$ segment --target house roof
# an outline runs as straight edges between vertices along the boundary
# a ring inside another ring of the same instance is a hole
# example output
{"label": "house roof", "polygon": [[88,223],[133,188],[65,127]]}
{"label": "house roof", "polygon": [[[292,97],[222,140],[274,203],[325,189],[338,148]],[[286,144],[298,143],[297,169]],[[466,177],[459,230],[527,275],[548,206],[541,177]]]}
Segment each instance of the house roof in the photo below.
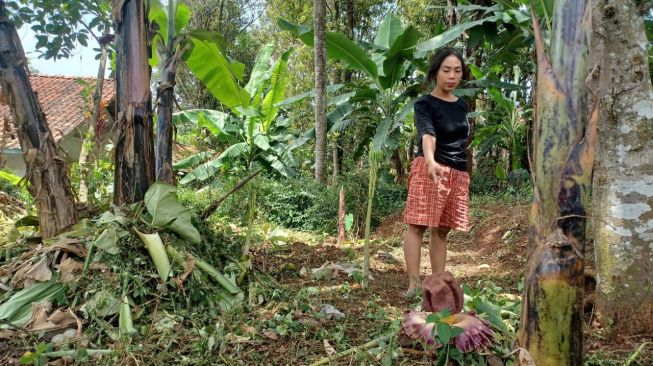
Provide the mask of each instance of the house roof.
{"label": "house roof", "polygon": [[[42,75],[30,75],[30,80],[32,87],[36,93],[46,116],[47,122],[55,140],[58,141],[69,134],[76,128],[82,124],[86,117],[84,112],[90,108],[83,106],[85,102],[82,93],[85,87],[78,82],[78,78],[91,85],[95,85],[95,78],[89,77],[56,76]],[[5,130],[5,116],[10,123],[10,128],[13,128],[11,111],[9,105],[0,105],[0,142],[5,141],[4,148],[19,149],[20,145],[17,137],[14,133],[13,138]],[[103,105],[107,105],[114,96],[116,90],[112,79],[105,79],[103,86]]]}

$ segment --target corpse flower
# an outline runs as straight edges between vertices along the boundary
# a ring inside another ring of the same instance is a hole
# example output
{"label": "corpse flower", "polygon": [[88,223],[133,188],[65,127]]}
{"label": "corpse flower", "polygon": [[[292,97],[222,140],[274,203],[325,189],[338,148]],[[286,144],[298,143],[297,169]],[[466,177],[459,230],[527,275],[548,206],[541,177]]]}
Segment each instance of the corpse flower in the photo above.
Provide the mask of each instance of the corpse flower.
{"label": "corpse flower", "polygon": [[[464,312],[462,313],[454,314],[441,320],[453,327],[457,327],[462,329],[462,333],[452,339],[452,342],[459,351],[463,352],[480,351],[493,343],[493,333],[489,326],[488,321],[477,318],[474,312]],[[437,334],[434,330],[435,323],[427,323],[427,318],[431,313],[412,310],[404,314],[403,330],[409,337],[422,340],[430,344],[437,344],[436,338]]]}
{"label": "corpse flower", "polygon": [[439,319],[439,323],[445,323],[452,328],[461,328],[461,333],[452,337],[451,343],[462,352],[480,351],[493,343],[493,334],[488,321],[478,318],[475,312],[462,312],[463,294],[462,289],[450,272],[440,272],[429,276],[423,281],[423,306],[425,311],[408,311],[404,313],[402,330],[409,337],[422,340],[429,344],[435,345],[439,343],[435,322],[426,322],[429,315],[442,311],[447,311],[454,314]]}

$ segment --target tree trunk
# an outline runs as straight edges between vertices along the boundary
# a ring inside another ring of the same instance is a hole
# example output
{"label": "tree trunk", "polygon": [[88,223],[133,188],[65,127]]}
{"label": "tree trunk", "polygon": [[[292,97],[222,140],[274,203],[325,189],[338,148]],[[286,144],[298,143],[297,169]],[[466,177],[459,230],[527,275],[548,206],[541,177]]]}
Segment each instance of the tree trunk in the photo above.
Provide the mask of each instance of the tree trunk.
{"label": "tree trunk", "polygon": [[88,169],[87,165],[88,159],[91,155],[91,151],[94,151],[96,126],[100,115],[104,81],[108,51],[108,46],[110,42],[110,30],[107,25],[104,35],[100,40],[101,53],[96,82],[94,96],[94,104],[91,119],[82,146],[78,162],[80,173],[80,185],[78,194],[80,203],[88,203]]}
{"label": "tree trunk", "polygon": [[344,187],[341,187],[339,194],[339,200],[338,223],[338,236],[337,243],[340,244],[344,243],[347,239],[345,225],[345,217],[346,211],[345,213],[346,208],[345,201],[345,192]]}
{"label": "tree trunk", "polygon": [[447,18],[448,24],[450,28],[456,25],[457,23],[457,14],[456,10],[457,4],[457,0],[447,0],[447,4],[450,8],[448,10]]}
{"label": "tree trunk", "polygon": [[599,129],[599,141],[594,178],[593,201],[593,224],[598,282],[597,291],[597,304],[602,325],[621,336],[653,333],[653,205],[653,92],[648,66],[648,43],[642,14],[637,13],[635,1],[599,0],[593,8],[594,37],[592,46],[593,60],[598,60],[600,64],[593,76],[598,79],[601,102]]}
{"label": "tree trunk", "polygon": [[314,49],[315,83],[315,101],[314,105],[315,123],[315,179],[323,184],[326,179],[325,173],[326,169],[326,145],[327,141],[326,130],[326,97],[325,92],[326,70],[326,50],[325,33],[326,11],[325,0],[314,0],[314,26],[315,30],[314,35],[315,45]]}
{"label": "tree trunk", "polygon": [[400,150],[402,148],[397,148],[393,153],[392,157],[393,165],[394,163],[397,176],[396,174],[396,183],[402,185],[406,184],[407,179],[405,169],[402,160],[401,161]]}
{"label": "tree trunk", "polygon": [[143,199],[144,195],[154,178],[154,154],[152,112],[150,85],[149,50],[147,12],[146,0],[114,0],[112,15],[116,30],[116,100],[117,134],[115,149],[114,201],[117,204],[137,202]]}
{"label": "tree trunk", "polygon": [[528,256],[519,340],[520,346],[528,350],[537,366],[583,365],[583,312],[584,260],[586,209],[588,203],[596,136],[597,112],[593,112],[588,121],[587,91],[584,83],[588,70],[588,54],[590,30],[590,14],[589,1],[555,1],[550,59],[546,55],[539,25],[534,21],[538,62],[538,107],[534,141],[534,201],[532,205]]}
{"label": "tree trunk", "polygon": [[39,102],[28,79],[27,61],[14,24],[7,19],[4,1],[0,1],[0,85],[4,97],[10,107],[25,160],[27,179],[29,183],[28,190],[34,199],[39,216],[40,228],[43,238],[52,238],[77,222],[77,216],[72,188],[65,159],[56,145]]}
{"label": "tree trunk", "polygon": [[168,5],[167,46],[165,59],[162,62],[162,70],[161,80],[157,87],[157,124],[155,165],[156,179],[167,183],[173,185],[175,184],[172,162],[173,128],[172,118],[174,103],[174,90],[176,82],[176,73],[179,57],[182,55],[175,53],[175,21],[177,9],[177,0],[169,0]]}

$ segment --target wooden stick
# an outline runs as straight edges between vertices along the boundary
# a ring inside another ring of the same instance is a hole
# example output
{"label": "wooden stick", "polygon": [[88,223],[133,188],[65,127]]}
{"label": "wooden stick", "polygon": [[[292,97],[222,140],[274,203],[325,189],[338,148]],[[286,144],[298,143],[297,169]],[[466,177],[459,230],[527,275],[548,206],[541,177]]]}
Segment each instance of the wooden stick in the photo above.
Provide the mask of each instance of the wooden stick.
{"label": "wooden stick", "polygon": [[222,196],[217,200],[210,205],[200,216],[201,220],[206,220],[221,204],[222,202],[232,194],[240,189],[252,179],[262,172],[261,170],[257,170],[245,178],[235,185],[233,189]]}

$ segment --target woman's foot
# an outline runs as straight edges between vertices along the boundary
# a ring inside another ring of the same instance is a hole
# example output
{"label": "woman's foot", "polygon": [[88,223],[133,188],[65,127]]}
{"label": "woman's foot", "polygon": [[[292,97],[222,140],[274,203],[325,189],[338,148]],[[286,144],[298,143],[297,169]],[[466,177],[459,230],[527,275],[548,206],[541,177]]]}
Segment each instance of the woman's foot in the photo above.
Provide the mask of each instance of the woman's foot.
{"label": "woman's foot", "polygon": [[408,300],[411,300],[418,297],[421,293],[421,287],[409,287],[409,289],[404,293],[404,297]]}
{"label": "woman's foot", "polygon": [[411,299],[418,296],[421,292],[421,281],[418,276],[418,278],[411,278],[410,281],[408,290],[405,292],[404,297],[407,299]]}

